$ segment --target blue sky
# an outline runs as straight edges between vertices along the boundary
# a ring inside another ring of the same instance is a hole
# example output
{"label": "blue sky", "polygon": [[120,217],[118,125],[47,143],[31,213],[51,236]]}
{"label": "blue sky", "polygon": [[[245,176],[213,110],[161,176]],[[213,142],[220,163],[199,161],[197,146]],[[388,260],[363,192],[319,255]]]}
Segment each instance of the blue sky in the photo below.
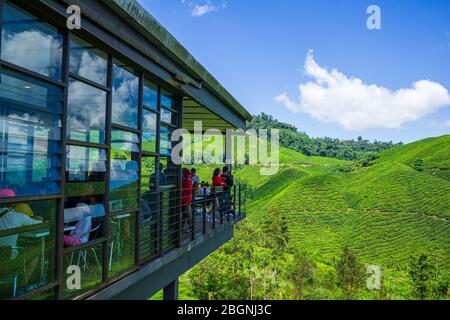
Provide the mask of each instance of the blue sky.
{"label": "blue sky", "polygon": [[[450,60],[450,0],[399,0],[391,1],[371,0],[263,0],[138,0],[142,5],[174,35],[251,113],[265,112],[282,121],[290,123],[312,136],[327,136],[341,138],[355,138],[360,135],[368,139],[388,140],[408,142],[450,133]],[[382,30],[370,30],[366,27],[367,7],[373,3],[381,8]]]}

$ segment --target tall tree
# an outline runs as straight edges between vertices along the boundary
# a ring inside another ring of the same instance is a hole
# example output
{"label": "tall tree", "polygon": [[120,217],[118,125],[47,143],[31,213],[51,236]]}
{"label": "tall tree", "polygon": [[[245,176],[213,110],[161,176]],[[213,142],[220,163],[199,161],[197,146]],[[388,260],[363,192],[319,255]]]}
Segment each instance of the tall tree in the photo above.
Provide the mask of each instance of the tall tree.
{"label": "tall tree", "polygon": [[352,299],[358,291],[362,288],[364,281],[365,277],[365,273],[364,266],[358,262],[357,256],[347,247],[344,247],[341,256],[339,260],[336,264],[336,271],[338,279],[338,284],[342,291],[346,299]]}

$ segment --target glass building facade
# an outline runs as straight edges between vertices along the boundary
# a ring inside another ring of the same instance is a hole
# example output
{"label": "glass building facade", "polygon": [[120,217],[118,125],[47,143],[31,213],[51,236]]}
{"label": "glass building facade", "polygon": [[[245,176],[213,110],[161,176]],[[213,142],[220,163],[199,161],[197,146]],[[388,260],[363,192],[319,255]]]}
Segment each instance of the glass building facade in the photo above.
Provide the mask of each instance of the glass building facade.
{"label": "glass building facade", "polygon": [[[101,43],[79,33],[58,28],[51,22],[18,6],[14,1],[0,0],[0,30],[1,34],[0,61],[0,299],[74,299],[109,284],[133,271],[140,265],[180,245],[180,219],[179,208],[180,168],[171,162],[171,133],[181,125],[182,98],[127,59],[118,55],[106,45],[99,47],[93,43]],[[80,287],[67,271],[73,265],[79,266],[82,275]]]}

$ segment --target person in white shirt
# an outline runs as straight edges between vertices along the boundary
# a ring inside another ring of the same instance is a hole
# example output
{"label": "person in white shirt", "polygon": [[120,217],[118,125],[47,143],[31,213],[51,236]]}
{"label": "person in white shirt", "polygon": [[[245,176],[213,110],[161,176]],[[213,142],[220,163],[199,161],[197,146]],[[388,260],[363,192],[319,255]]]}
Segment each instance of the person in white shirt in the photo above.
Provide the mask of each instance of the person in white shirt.
{"label": "person in white shirt", "polygon": [[67,223],[69,216],[73,220],[77,220],[75,227],[75,229],[71,231],[69,235],[64,235],[64,243],[66,247],[78,246],[85,243],[89,242],[90,232],[92,228],[92,208],[86,204],[80,202],[77,207],[70,210],[65,209],[65,219]]}
{"label": "person in white shirt", "polygon": [[[8,208],[2,208],[0,211],[0,235],[2,231],[9,230],[18,228],[42,223],[42,221],[36,220],[27,216],[25,214],[13,211]],[[0,238],[0,247],[11,247],[11,259],[15,259],[19,253],[17,246],[18,234],[8,236]]]}

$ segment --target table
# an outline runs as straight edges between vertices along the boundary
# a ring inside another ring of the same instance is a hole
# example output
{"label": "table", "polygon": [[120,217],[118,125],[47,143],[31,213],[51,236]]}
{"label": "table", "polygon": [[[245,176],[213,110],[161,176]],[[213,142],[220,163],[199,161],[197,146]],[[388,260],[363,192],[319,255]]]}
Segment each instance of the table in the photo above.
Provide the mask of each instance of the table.
{"label": "table", "polygon": [[[45,240],[50,234],[49,228],[27,232],[20,235],[27,238],[35,239],[39,239],[40,241],[40,281],[39,285],[41,286],[46,284],[45,263]],[[65,227],[64,230],[65,232],[70,231],[75,229],[75,227]]]}
{"label": "table", "polygon": [[112,265],[113,252],[114,248],[115,242],[117,242],[117,250],[119,257],[121,254],[121,238],[120,240],[121,224],[122,220],[131,217],[131,214],[121,214],[111,217],[116,220],[117,220],[118,233],[117,234],[116,239],[112,241],[110,250],[109,269],[110,271],[112,267]]}

